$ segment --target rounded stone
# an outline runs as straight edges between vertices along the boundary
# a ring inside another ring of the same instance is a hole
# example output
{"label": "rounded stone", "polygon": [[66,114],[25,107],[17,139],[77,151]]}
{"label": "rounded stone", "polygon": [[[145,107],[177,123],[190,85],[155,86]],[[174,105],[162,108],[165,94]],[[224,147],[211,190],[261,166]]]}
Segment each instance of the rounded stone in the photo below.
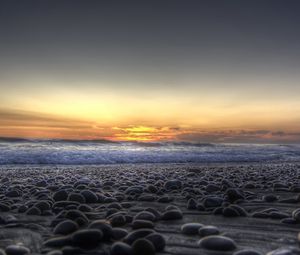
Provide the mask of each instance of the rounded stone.
{"label": "rounded stone", "polygon": [[133,254],[136,255],[142,255],[140,254],[147,255],[154,255],[155,253],[155,248],[153,244],[148,240],[144,238],[139,238],[141,239],[137,239],[132,245]]}
{"label": "rounded stone", "polygon": [[41,215],[41,210],[38,208],[34,206],[30,208],[26,211],[27,216],[28,215]]}
{"label": "rounded stone", "polygon": [[86,201],[83,195],[76,193],[71,193],[70,195],[69,193],[68,200],[69,201],[74,201],[80,203],[85,203]]}
{"label": "rounded stone", "polygon": [[282,247],[284,248],[279,248],[270,252],[267,253],[267,255],[300,255],[300,249],[295,247]]}
{"label": "rounded stone", "polygon": [[89,190],[84,190],[79,193],[85,198],[86,203],[97,203],[98,199],[97,195],[93,192]]}
{"label": "rounded stone", "polygon": [[239,216],[239,212],[235,209],[231,207],[226,207],[225,209],[224,207],[222,214],[224,215],[222,216],[229,217],[237,217]]}
{"label": "rounded stone", "polygon": [[220,230],[217,227],[213,226],[204,226],[203,228],[199,229],[199,232],[198,232],[201,237],[204,237],[214,235],[218,235],[220,234]]}
{"label": "rounded stone", "polygon": [[132,255],[132,250],[131,246],[123,242],[116,242],[111,246],[110,255]]}
{"label": "rounded stone", "polygon": [[188,208],[186,209],[193,210],[197,209],[197,201],[195,199],[191,198],[188,200],[187,207]]}
{"label": "rounded stone", "polygon": [[0,212],[6,212],[10,211],[11,207],[10,209],[10,206],[4,203],[0,203]]}
{"label": "rounded stone", "polygon": [[156,251],[158,252],[163,251],[166,245],[166,242],[164,238],[161,234],[156,233],[152,233],[152,234],[146,236],[145,239],[149,240],[154,246]]}
{"label": "rounded stone", "polygon": [[164,212],[162,216],[162,220],[178,220],[183,218],[182,212],[176,209],[172,209],[174,210],[171,210]]}
{"label": "rounded stone", "polygon": [[111,225],[107,222],[103,220],[96,220],[92,222],[91,222],[89,226],[87,227],[90,229],[100,229],[103,234],[103,240],[107,241],[111,239],[113,236],[113,229]]}
{"label": "rounded stone", "polygon": [[44,243],[45,246],[54,247],[58,248],[64,246],[71,244],[71,240],[69,236],[59,236],[61,237],[56,237],[46,240]]}
{"label": "rounded stone", "polygon": [[164,186],[165,188],[165,189],[169,190],[174,189],[180,189],[182,186],[182,182],[178,180],[169,180],[171,181],[167,181]]}
{"label": "rounded stone", "polygon": [[5,250],[6,254],[9,255],[25,255],[30,254],[30,250],[26,247],[18,245],[10,245],[5,248]]}
{"label": "rounded stone", "polygon": [[[65,217],[66,218],[77,222],[78,224],[77,220],[80,219],[84,221],[83,223],[85,224],[88,223],[89,220],[88,219],[84,213],[78,210],[70,210],[66,212]],[[80,223],[79,225],[81,225]]]}
{"label": "rounded stone", "polygon": [[126,218],[124,215],[120,214],[113,216],[110,220],[111,225],[114,227],[123,226],[127,223]]}
{"label": "rounded stone", "polygon": [[130,245],[136,240],[140,238],[143,238],[155,232],[151,229],[139,229],[134,231],[133,231],[127,235],[124,239],[124,243],[125,242]]}
{"label": "rounded stone", "polygon": [[134,220],[132,223],[132,228],[134,229],[149,228],[154,228],[154,225],[152,221],[144,220]]}
{"label": "rounded stone", "polygon": [[73,244],[80,247],[81,248],[88,249],[92,249],[98,246],[101,242],[103,238],[103,234],[101,230],[95,229],[83,229],[85,230],[80,230],[76,232],[72,235],[72,240]]}
{"label": "rounded stone", "polygon": [[120,228],[112,228],[112,238],[115,240],[120,240],[124,238],[124,237],[128,235],[128,231],[126,229]]}
{"label": "rounded stone", "polygon": [[40,201],[36,203],[35,206],[36,207],[40,209],[41,211],[50,210],[51,208],[50,204],[48,203],[50,202],[44,201]]}
{"label": "rounded stone", "polygon": [[223,199],[218,197],[208,197],[204,199],[203,204],[206,208],[210,208],[219,207],[222,205],[223,201]]}
{"label": "rounded stone", "polygon": [[245,250],[241,250],[234,253],[233,255],[263,255],[259,252],[254,250],[248,249],[243,249]]}
{"label": "rounded stone", "polygon": [[200,247],[206,249],[210,250],[225,251],[231,251],[237,248],[236,243],[231,239],[227,237],[215,235],[211,235],[213,236],[208,236],[201,239],[199,242]]}
{"label": "rounded stone", "polygon": [[69,234],[75,232],[79,228],[77,223],[71,220],[67,220],[60,222],[54,229],[54,234],[68,235]]}
{"label": "rounded stone", "polygon": [[53,199],[56,201],[63,201],[67,200],[68,196],[68,192],[64,190],[60,190],[60,191],[55,192],[53,196]]}
{"label": "rounded stone", "polygon": [[152,222],[156,220],[156,218],[154,214],[150,212],[146,211],[144,211],[139,213],[133,218],[139,220],[143,220],[152,221]]}
{"label": "rounded stone", "polygon": [[199,233],[199,229],[201,229],[204,225],[200,223],[186,223],[181,226],[181,230],[182,234],[189,235],[195,235]]}

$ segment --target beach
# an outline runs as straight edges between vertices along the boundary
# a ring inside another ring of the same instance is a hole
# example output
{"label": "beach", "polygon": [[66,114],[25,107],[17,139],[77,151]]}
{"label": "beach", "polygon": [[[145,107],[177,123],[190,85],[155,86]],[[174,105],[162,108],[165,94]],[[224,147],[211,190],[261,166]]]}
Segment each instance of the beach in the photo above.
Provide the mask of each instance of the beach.
{"label": "beach", "polygon": [[0,238],[0,247],[9,254],[179,254],[299,254],[298,243],[298,236],[300,220],[299,197],[300,186],[299,181],[300,163],[295,162],[261,163],[221,163],[209,164],[189,163],[89,165],[1,165]]}

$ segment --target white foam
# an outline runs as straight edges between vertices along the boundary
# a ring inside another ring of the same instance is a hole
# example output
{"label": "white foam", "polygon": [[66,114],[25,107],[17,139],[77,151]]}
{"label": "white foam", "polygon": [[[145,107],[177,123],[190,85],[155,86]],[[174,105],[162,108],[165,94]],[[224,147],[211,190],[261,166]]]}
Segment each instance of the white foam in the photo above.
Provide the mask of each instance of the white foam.
{"label": "white foam", "polygon": [[152,146],[136,143],[115,143],[71,142],[31,141],[21,142],[0,142],[0,165],[13,164],[60,164],[71,165],[94,164],[143,163],[163,163],[208,162],[250,162],[273,161],[293,161],[300,160],[300,147],[297,145],[249,145],[217,144],[213,145],[209,144],[184,144],[165,143],[153,144]]}

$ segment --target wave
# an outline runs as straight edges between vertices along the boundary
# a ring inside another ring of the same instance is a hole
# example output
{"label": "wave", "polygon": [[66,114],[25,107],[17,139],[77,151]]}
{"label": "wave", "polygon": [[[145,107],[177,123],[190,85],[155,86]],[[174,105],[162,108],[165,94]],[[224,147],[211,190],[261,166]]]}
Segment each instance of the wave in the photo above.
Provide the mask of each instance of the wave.
{"label": "wave", "polygon": [[103,140],[79,140],[74,141],[66,140],[38,140],[4,140],[0,141],[0,165],[19,164],[46,164],[79,165],[102,164],[139,163],[206,163],[241,162],[297,161],[300,161],[300,147],[296,145],[250,145],[244,144],[240,145],[234,144],[209,144],[177,142],[164,142],[152,143],[130,142],[114,142]]}

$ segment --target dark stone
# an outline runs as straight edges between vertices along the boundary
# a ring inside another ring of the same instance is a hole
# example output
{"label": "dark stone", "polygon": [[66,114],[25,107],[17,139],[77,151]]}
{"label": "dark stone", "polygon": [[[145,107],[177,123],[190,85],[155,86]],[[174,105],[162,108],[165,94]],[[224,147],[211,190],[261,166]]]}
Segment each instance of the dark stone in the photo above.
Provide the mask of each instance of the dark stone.
{"label": "dark stone", "polygon": [[125,243],[121,242],[116,242],[111,246],[110,255],[131,255],[133,254],[131,246]]}
{"label": "dark stone", "polygon": [[161,234],[156,233],[152,233],[152,234],[146,236],[145,239],[149,240],[154,246],[156,251],[158,252],[163,251],[166,245],[166,242],[164,238]]}
{"label": "dark stone", "polygon": [[199,241],[200,247],[205,248],[203,249],[222,251],[230,251],[236,249],[237,247],[234,241],[231,239],[227,237],[222,236],[218,236],[212,235],[213,236],[208,236],[203,238]]}
{"label": "dark stone", "polygon": [[136,220],[145,220],[154,222],[156,219],[155,215],[152,213],[147,211],[143,211],[139,213],[133,218]]}
{"label": "dark stone", "polygon": [[128,243],[130,245],[136,240],[140,238],[143,238],[155,232],[151,229],[140,229],[138,230],[133,231],[127,235],[124,239],[124,242]]}
{"label": "dark stone", "polygon": [[245,250],[241,250],[234,253],[233,255],[263,255],[259,252],[254,250],[246,249]]}
{"label": "dark stone", "polygon": [[97,203],[98,199],[97,195],[93,192],[89,190],[84,190],[79,193],[85,198],[86,203]]}
{"label": "dark stone", "polygon": [[72,244],[71,243],[71,238],[68,236],[64,236],[62,237],[56,237],[49,239],[46,241],[44,243],[45,246],[57,248],[62,247],[68,245]]}
{"label": "dark stone", "polygon": [[112,238],[115,240],[120,240],[124,238],[124,237],[128,235],[128,231],[126,229],[120,228],[112,228]]}
{"label": "dark stone", "polygon": [[106,221],[102,220],[98,220],[91,222],[89,226],[87,227],[90,229],[98,229],[102,231],[103,235],[103,240],[106,241],[110,240],[113,236],[113,229],[110,224]]}
{"label": "dark stone", "polygon": [[28,215],[41,215],[41,210],[38,208],[34,206],[30,208],[26,211],[27,216]]}
{"label": "dark stone", "polygon": [[30,250],[26,247],[18,245],[10,245],[5,248],[5,250],[6,254],[9,255],[25,255],[30,254]]}
{"label": "dark stone", "polygon": [[213,235],[219,235],[220,233],[220,231],[217,227],[213,226],[205,226],[201,228],[200,228],[198,232],[201,237],[203,237]]}
{"label": "dark stone", "polygon": [[201,229],[204,225],[200,223],[187,223],[181,226],[181,230],[182,234],[189,235],[195,235],[199,233],[199,229]]}
{"label": "dark stone", "polygon": [[54,229],[54,234],[56,234],[67,235],[76,231],[77,229],[78,231],[78,224],[75,222],[71,220],[67,220],[60,222]]}
{"label": "dark stone", "polygon": [[69,201],[74,201],[80,203],[85,203],[86,201],[83,195],[76,193],[71,193],[70,195],[69,193],[68,200]]}
{"label": "dark stone", "polygon": [[55,192],[53,196],[53,199],[56,201],[63,201],[67,200],[68,196],[68,192],[64,190],[60,190],[60,191]]}
{"label": "dark stone", "polygon": [[164,212],[162,216],[162,220],[178,220],[183,218],[182,212],[176,209],[175,209],[168,211]]}
{"label": "dark stone", "polygon": [[139,238],[141,239],[137,239],[132,245],[133,254],[136,255],[142,255],[140,254],[147,255],[154,255],[155,253],[155,248],[153,244],[148,240],[144,238]]}
{"label": "dark stone", "polygon": [[85,230],[80,230],[76,232],[72,235],[72,243],[77,246],[84,249],[92,249],[97,247],[101,242],[103,238],[103,234],[101,230],[97,229],[83,229]]}
{"label": "dark stone", "polygon": [[134,220],[132,223],[132,228],[134,229],[149,228],[154,228],[154,225],[152,221],[144,220]]}
{"label": "dark stone", "polygon": [[206,208],[210,208],[217,207],[221,206],[223,202],[223,199],[218,197],[208,197],[204,199],[203,204]]}

